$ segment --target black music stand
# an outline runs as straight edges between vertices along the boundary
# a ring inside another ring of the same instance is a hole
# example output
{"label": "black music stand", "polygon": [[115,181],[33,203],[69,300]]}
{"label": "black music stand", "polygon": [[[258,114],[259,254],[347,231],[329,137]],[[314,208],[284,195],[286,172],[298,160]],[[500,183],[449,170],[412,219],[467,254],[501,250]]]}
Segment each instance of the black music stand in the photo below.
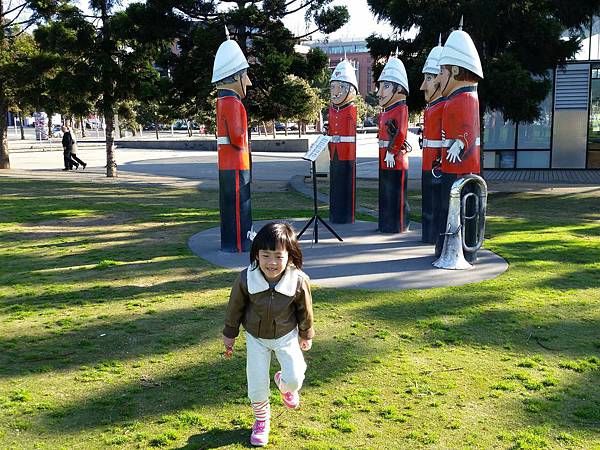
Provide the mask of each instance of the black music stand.
{"label": "black music stand", "polygon": [[311,219],[306,224],[298,234],[297,236],[298,240],[314,221],[313,233],[314,239],[314,243],[318,243],[318,223],[320,222],[340,241],[344,241],[327,222],[319,216],[318,211],[317,198],[316,159],[328,143],[331,138],[328,136],[321,135],[311,147],[303,158],[306,160],[311,161],[312,177],[313,183],[313,199],[314,213]]}

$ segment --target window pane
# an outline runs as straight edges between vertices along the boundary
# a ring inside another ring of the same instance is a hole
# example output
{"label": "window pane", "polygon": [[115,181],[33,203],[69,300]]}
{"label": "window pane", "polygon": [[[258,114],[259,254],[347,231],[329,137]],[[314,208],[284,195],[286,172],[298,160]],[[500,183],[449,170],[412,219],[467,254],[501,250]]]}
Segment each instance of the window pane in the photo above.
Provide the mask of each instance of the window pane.
{"label": "window pane", "polygon": [[592,31],[592,35],[590,44],[591,48],[590,47],[591,55],[591,59],[600,59],[600,17],[594,16],[593,20]]}
{"label": "window pane", "polygon": [[509,121],[505,121],[502,114],[497,111],[487,111],[484,116],[484,150],[499,149],[514,149],[515,141],[515,124]]}
{"label": "window pane", "polygon": [[517,168],[549,168],[550,164],[550,152],[542,151],[517,151]]}
{"label": "window pane", "polygon": [[540,105],[541,110],[541,114],[538,120],[530,123],[519,122],[518,133],[518,141],[517,148],[522,149],[550,149],[551,143],[552,106],[552,88],[546,98]]}
{"label": "window pane", "polygon": [[515,151],[484,151],[484,169],[495,169],[493,168],[511,169],[515,168]]}

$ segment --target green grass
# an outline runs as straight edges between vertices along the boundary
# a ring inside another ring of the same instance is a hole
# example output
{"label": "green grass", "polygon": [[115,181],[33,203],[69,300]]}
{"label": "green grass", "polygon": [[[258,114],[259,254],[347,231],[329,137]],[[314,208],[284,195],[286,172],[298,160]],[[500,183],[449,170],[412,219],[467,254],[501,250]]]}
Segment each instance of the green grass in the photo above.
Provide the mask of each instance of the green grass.
{"label": "green grass", "polygon": [[[185,189],[0,179],[0,448],[102,449],[111,448],[246,448],[252,419],[246,395],[244,339],[240,339],[232,360],[223,359],[220,335],[224,310],[236,273],[213,266],[190,253],[186,240],[197,231],[218,225],[218,193]],[[309,367],[299,411],[286,411],[277,395],[273,395],[272,448],[437,448],[528,449],[551,448],[600,449],[600,196],[501,194],[490,196],[486,246],[509,260],[510,269],[497,279],[467,286],[420,291],[382,292],[313,288],[317,336],[312,350],[306,354]],[[253,194],[253,218],[310,217],[312,202],[291,192]],[[359,185],[360,203],[373,208],[377,190]],[[412,195],[414,211],[418,211],[418,196]]]}

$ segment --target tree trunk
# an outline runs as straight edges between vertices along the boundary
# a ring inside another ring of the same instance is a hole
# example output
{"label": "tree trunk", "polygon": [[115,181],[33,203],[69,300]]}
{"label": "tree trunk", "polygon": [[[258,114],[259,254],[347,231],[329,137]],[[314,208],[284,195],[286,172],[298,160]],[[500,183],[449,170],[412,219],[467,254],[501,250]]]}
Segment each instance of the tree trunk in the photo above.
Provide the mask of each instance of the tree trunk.
{"label": "tree trunk", "polygon": [[48,120],[48,139],[52,138],[52,125],[53,127],[52,118],[52,114],[47,114]]}
{"label": "tree trunk", "polygon": [[275,121],[273,120],[271,121],[272,129],[273,138],[276,138],[276,134]]}
{"label": "tree trunk", "polygon": [[117,177],[117,167],[115,157],[114,132],[115,100],[114,96],[115,86],[115,81],[111,74],[110,65],[116,64],[112,56],[115,44],[112,41],[112,33],[110,28],[109,5],[107,0],[101,0],[100,3],[102,26],[102,51],[106,66],[102,72],[102,85],[103,111],[105,123],[105,136],[107,159],[106,170],[107,168],[107,177]]}
{"label": "tree trunk", "polygon": [[122,131],[120,126],[118,114],[115,114],[114,119],[115,132],[118,133],[119,137],[119,138],[123,138],[123,136]]}
{"label": "tree trunk", "polygon": [[112,101],[105,101],[104,112],[106,128],[105,126],[107,165],[106,167],[107,171],[107,177],[117,177],[117,167],[115,157],[114,132],[114,114]]}
{"label": "tree trunk", "polygon": [[3,91],[0,91],[0,169],[10,169],[10,164],[8,144],[7,121],[8,107],[8,103],[5,96]]}
{"label": "tree trunk", "polygon": [[85,124],[83,118],[83,116],[80,116],[81,135],[82,138],[84,138],[86,137],[85,128]]}
{"label": "tree trunk", "polygon": [[303,123],[302,121],[298,121],[298,137],[300,138],[302,135],[302,129]]}
{"label": "tree trunk", "polygon": [[187,127],[188,137],[192,137],[193,132],[192,128],[191,123],[188,119],[186,122],[187,123]]}
{"label": "tree trunk", "polygon": [[159,127],[158,121],[159,120],[155,119],[155,124],[154,122],[155,129],[156,139],[159,140],[159,131],[158,127]]}
{"label": "tree trunk", "polygon": [[23,114],[21,111],[19,114],[20,128],[21,136],[21,140],[25,140],[25,137],[23,121]]}

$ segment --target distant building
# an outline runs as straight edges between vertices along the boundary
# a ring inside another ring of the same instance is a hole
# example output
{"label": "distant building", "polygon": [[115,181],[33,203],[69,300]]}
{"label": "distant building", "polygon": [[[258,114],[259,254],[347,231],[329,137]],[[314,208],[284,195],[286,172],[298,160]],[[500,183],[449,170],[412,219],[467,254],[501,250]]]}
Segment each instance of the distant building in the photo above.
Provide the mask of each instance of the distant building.
{"label": "distant building", "polygon": [[329,67],[333,70],[337,65],[345,56],[354,65],[359,86],[359,92],[361,96],[365,97],[376,90],[376,86],[372,71],[373,59],[370,54],[365,40],[354,40],[352,41],[341,41],[317,42],[307,41],[302,44],[311,48],[318,48],[328,55],[329,59]]}
{"label": "distant building", "polygon": [[485,113],[484,152],[484,168],[522,169],[535,168],[558,169],[600,169],[600,17],[594,17],[586,27],[581,49],[574,59],[563,67],[558,67],[550,73],[553,86],[547,97],[541,105],[542,113],[539,119],[531,123],[515,123],[504,120],[502,114],[495,112]]}

